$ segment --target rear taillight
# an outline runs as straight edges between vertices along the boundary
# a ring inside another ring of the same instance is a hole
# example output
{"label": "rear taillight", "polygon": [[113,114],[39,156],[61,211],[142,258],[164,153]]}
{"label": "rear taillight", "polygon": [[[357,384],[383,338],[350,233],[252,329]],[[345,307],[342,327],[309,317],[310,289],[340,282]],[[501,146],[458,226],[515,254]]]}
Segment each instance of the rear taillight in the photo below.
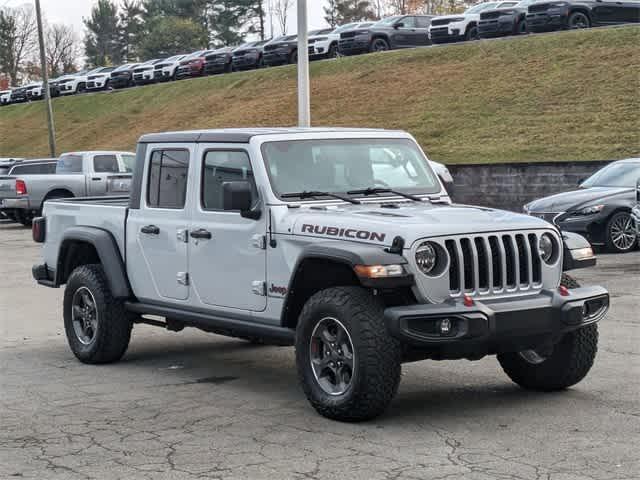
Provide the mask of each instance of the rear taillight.
{"label": "rear taillight", "polygon": [[46,236],[46,221],[45,217],[36,217],[32,222],[32,237],[35,243],[44,243]]}
{"label": "rear taillight", "polygon": [[27,190],[26,186],[25,181],[17,179],[16,182],[15,187],[17,196],[18,195],[25,195],[27,194]]}

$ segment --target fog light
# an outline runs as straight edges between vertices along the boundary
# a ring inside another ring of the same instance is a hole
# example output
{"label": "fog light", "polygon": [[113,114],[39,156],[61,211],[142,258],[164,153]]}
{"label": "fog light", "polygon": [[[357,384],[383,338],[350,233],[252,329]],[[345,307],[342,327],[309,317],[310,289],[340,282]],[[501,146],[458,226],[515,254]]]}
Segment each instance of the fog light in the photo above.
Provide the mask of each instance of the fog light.
{"label": "fog light", "polygon": [[440,321],[440,326],[439,324],[440,332],[440,333],[444,335],[448,335],[451,331],[451,323],[450,319],[446,318]]}

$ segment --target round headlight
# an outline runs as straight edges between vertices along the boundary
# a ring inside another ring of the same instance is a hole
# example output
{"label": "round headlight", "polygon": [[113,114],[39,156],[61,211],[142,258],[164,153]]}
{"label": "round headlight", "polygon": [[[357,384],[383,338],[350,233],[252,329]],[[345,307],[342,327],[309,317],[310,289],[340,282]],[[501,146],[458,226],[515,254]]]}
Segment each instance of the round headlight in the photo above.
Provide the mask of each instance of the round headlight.
{"label": "round headlight", "polygon": [[538,249],[540,256],[545,263],[552,263],[551,261],[554,255],[554,242],[550,234],[544,233],[539,239]]}
{"label": "round headlight", "polygon": [[420,245],[416,250],[415,257],[416,263],[421,272],[425,274],[430,274],[434,269],[437,263],[437,255],[436,250],[433,245],[429,242],[425,242]]}

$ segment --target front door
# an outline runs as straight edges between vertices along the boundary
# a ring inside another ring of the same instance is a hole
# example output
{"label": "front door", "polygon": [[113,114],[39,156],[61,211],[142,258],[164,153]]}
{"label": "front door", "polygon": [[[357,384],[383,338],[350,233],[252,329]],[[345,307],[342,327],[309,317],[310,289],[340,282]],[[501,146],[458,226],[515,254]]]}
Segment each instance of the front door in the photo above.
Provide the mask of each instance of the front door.
{"label": "front door", "polygon": [[223,183],[242,180],[249,181],[253,187],[254,205],[259,201],[248,151],[232,145],[209,147],[203,146],[198,155],[198,183],[202,189],[195,207],[190,228],[190,240],[189,269],[192,280],[192,291],[202,304],[248,311],[263,311],[266,307],[265,285],[266,277],[266,253],[264,239],[266,231],[265,213],[257,220],[242,217],[239,211],[224,210],[223,201]]}
{"label": "front door", "polygon": [[133,289],[139,298],[145,300],[170,302],[176,300],[186,300],[189,296],[188,253],[188,232],[190,207],[188,193],[190,162],[193,147],[174,144],[155,147],[148,152],[144,170],[144,180],[141,186],[141,195],[139,208],[130,209],[127,224],[127,268]]}
{"label": "front door", "polygon": [[392,47],[399,48],[415,46],[416,36],[416,28],[415,17],[411,16],[406,16],[399,21],[402,25],[395,28],[392,34]]}

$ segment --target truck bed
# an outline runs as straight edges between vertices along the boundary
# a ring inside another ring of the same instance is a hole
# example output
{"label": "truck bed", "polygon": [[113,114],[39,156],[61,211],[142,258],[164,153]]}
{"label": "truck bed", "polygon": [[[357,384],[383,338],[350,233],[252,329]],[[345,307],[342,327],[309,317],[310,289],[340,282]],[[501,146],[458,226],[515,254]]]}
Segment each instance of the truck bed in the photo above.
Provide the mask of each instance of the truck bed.
{"label": "truck bed", "polygon": [[123,259],[125,256],[125,230],[129,199],[128,195],[117,197],[94,197],[59,199],[46,201],[43,210],[43,215],[46,219],[46,240],[44,244],[43,251],[45,262],[49,265],[54,265],[57,260],[58,251],[64,232],[71,227],[91,226],[100,228],[110,232],[114,237]]}

